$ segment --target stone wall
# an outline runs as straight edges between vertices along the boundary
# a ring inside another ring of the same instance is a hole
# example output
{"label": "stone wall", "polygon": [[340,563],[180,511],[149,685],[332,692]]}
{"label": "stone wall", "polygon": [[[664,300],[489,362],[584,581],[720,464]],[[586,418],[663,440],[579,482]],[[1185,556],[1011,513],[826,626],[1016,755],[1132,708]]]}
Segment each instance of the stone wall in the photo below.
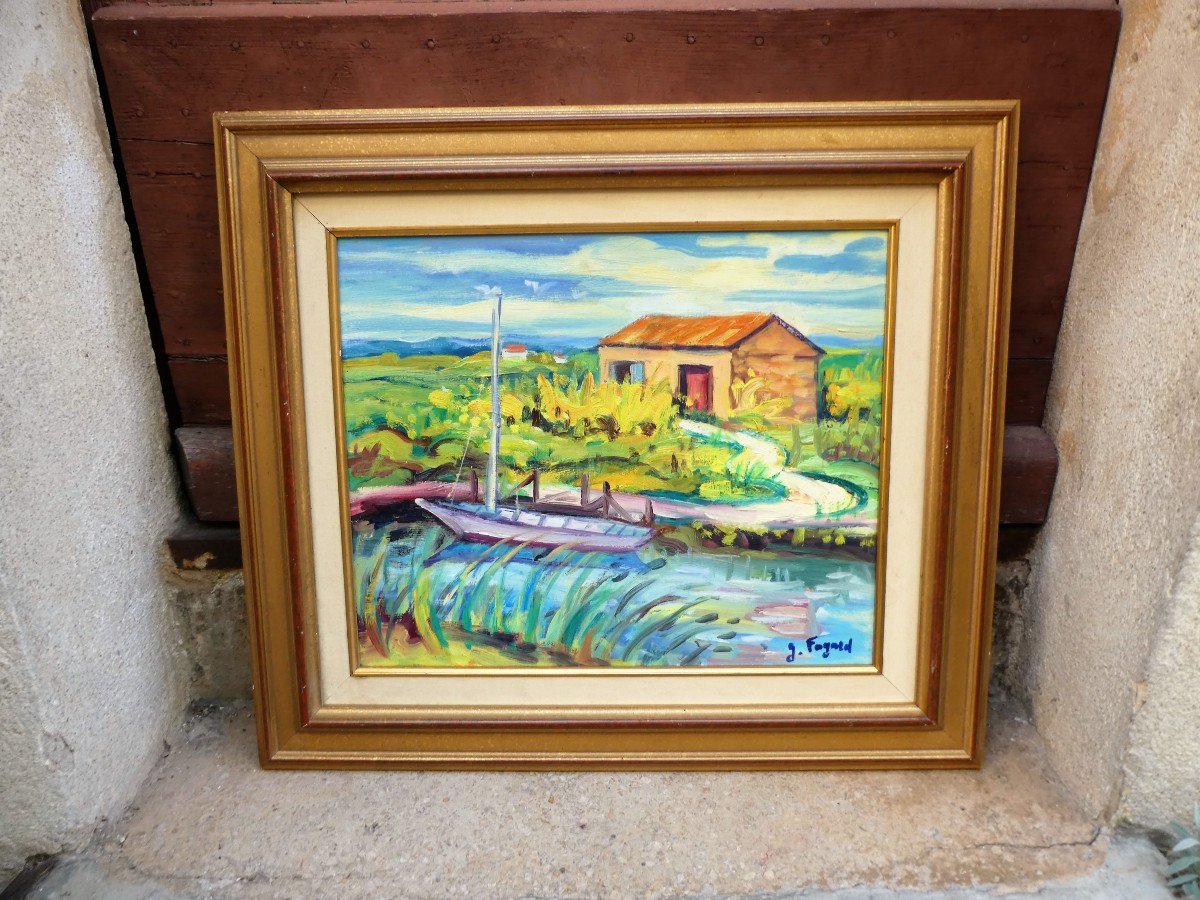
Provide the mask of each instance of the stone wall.
{"label": "stone wall", "polygon": [[252,687],[244,580],[241,571],[180,570],[173,575],[171,597],[177,629],[186,638],[181,648],[186,663],[179,669],[187,675],[187,699],[190,704],[200,706],[250,700]]}
{"label": "stone wall", "polygon": [[1119,815],[1122,819],[1158,828],[1172,821],[1191,822],[1192,804],[1200,800],[1200,516],[1193,527],[1188,554],[1175,582],[1166,610],[1150,646],[1150,659],[1144,677],[1135,690],[1135,711],[1125,769],[1124,787]]}
{"label": "stone wall", "polygon": [[788,400],[787,412],[798,419],[814,419],[818,412],[818,393],[817,370],[819,355],[815,349],[806,345],[780,324],[772,323],[739,345],[733,352],[732,376],[736,379],[749,380],[751,371],[764,379],[766,385],[759,395],[759,400],[782,398]]}
{"label": "stone wall", "polygon": [[782,413],[792,418],[804,420],[814,419],[818,416],[816,360],[812,359],[797,359],[791,356],[759,354],[740,350],[734,352],[732,376],[746,382],[756,375],[765,381],[765,387],[755,396],[758,401],[781,399],[788,401]]}
{"label": "stone wall", "polygon": [[0,5],[0,250],[0,664],[0,886],[33,854],[50,854],[85,843],[97,822],[120,813],[161,751],[163,738],[178,719],[183,695],[175,653],[182,636],[172,627],[161,538],[176,522],[179,509],[161,392],[79,5],[71,0],[5,0]]}
{"label": "stone wall", "polygon": [[1068,788],[1096,815],[1116,813],[1124,782],[1122,815],[1153,826],[1185,812],[1200,794],[1200,664],[1196,652],[1200,623],[1200,579],[1196,572],[1200,541],[1193,527],[1200,505],[1200,169],[1200,4],[1195,0],[1127,0],[1121,43],[1056,359],[1046,423],[1060,450],[1061,464],[1050,515],[1033,559],[1030,594],[1025,605],[1027,656],[1024,687],[1052,764]]}

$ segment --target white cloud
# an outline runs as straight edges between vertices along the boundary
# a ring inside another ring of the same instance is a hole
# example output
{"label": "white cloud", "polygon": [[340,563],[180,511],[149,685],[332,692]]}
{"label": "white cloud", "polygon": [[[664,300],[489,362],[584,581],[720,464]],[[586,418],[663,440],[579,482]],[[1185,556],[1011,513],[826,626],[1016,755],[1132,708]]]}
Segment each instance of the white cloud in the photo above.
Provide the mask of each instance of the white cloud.
{"label": "white cloud", "polygon": [[[844,252],[847,245],[862,238],[880,236],[880,231],[697,234],[696,245],[710,250],[748,248],[764,251],[766,256],[700,256],[677,250],[640,235],[602,235],[569,254],[532,255],[468,245],[436,252],[414,252],[408,248],[354,249],[347,256],[357,260],[402,264],[432,273],[488,273],[489,280],[523,283],[527,291],[505,293],[504,329],[522,331],[550,327],[563,334],[592,335],[597,338],[640,316],[662,311],[687,316],[751,310],[747,303],[730,304],[731,298],[743,292],[761,292],[779,299],[765,300],[761,308],[774,312],[805,333],[833,333],[870,338],[882,330],[882,309],[836,302],[837,293],[878,290],[882,299],[884,276],[809,272],[775,268],[776,260],[792,255],[831,256]],[[408,301],[404,291],[389,291],[386,295],[343,298],[341,310],[345,335],[416,339],[458,331],[479,330],[490,323],[494,287],[481,283],[473,300],[466,286],[462,303]],[[396,316],[396,333],[379,325],[390,316]],[[882,257],[887,251],[855,251],[858,256]]]}

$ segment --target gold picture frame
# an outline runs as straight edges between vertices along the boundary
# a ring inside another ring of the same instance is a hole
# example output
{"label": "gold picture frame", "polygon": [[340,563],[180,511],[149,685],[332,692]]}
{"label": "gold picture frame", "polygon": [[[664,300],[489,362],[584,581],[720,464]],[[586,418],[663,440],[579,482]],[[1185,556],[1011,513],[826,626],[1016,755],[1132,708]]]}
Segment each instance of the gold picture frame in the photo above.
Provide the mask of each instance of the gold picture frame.
{"label": "gold picture frame", "polygon": [[[1018,104],[1006,101],[393,110],[219,113],[214,120],[239,500],[261,762],[271,768],[733,769],[737,768],[970,767],[980,763],[985,717],[1005,382]],[[876,608],[882,636],[868,665],[780,671],[418,669],[381,675],[359,665],[344,622],[347,597],[345,448],[338,389],[336,242],[341,236],[456,233],[710,229],[718,225],[746,229],[872,226],[889,233],[885,442],[880,523],[890,593]]]}

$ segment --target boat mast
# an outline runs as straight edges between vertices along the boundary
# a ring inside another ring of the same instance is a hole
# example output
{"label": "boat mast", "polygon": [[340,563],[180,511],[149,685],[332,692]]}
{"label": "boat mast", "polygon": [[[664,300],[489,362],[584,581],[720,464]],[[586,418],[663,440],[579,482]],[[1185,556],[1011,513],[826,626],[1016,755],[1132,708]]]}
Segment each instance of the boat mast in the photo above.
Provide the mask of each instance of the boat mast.
{"label": "boat mast", "polygon": [[500,344],[500,322],[502,299],[502,293],[497,290],[495,296],[495,303],[492,315],[491,382],[491,431],[486,476],[486,509],[490,512],[496,512],[499,492],[498,477],[498,462],[501,422],[500,385],[499,378]]}

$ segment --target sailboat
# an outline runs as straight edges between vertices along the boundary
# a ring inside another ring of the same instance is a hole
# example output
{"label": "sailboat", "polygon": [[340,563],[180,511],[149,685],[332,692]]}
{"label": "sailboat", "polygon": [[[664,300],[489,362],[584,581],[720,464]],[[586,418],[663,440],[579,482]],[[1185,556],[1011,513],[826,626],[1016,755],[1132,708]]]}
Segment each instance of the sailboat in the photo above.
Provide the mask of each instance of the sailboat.
{"label": "sailboat", "polygon": [[[513,506],[501,506],[499,498],[498,458],[502,424],[499,371],[502,294],[496,290],[492,315],[491,374],[491,426],[483,503],[460,501],[419,499],[415,502],[453,532],[461,540],[485,544],[508,543],[552,548],[565,546],[583,552],[633,552],[647,545],[656,533],[650,525],[610,518],[611,503],[608,490],[597,504],[588,503],[586,483],[581,493],[580,513],[592,511],[592,515],[567,513],[562,503],[546,504],[539,509],[536,486],[533,506],[521,510],[515,497]],[[653,520],[648,503],[646,521]]]}

